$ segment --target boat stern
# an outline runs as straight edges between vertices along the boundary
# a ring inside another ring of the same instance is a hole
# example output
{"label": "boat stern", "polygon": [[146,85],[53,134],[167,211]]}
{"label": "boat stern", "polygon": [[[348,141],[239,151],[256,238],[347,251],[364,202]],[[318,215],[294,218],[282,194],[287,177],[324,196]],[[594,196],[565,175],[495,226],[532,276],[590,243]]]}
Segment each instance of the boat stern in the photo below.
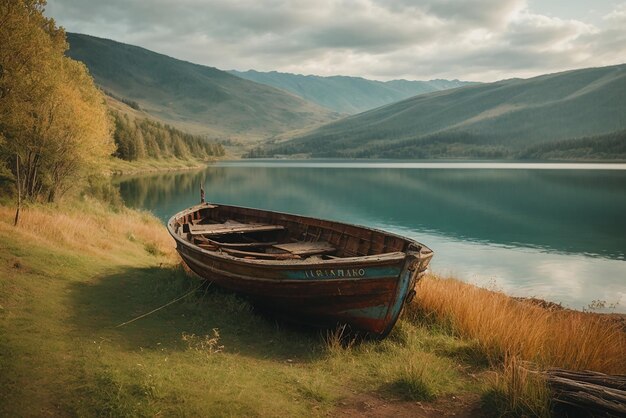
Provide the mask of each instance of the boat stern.
{"label": "boat stern", "polygon": [[410,243],[406,253],[405,263],[397,285],[395,299],[387,314],[386,321],[386,326],[383,332],[376,336],[381,339],[385,338],[392,330],[400,315],[405,304],[410,303],[416,294],[415,286],[420,279],[426,274],[430,262],[434,254],[431,249],[423,245],[415,243]]}
{"label": "boat stern", "polygon": [[428,271],[429,265],[434,253],[431,249],[423,245],[413,243],[409,245],[409,249],[407,252],[407,269],[411,274],[411,282],[409,285],[409,289],[405,298],[405,303],[410,303],[416,294],[415,287],[419,281]]}

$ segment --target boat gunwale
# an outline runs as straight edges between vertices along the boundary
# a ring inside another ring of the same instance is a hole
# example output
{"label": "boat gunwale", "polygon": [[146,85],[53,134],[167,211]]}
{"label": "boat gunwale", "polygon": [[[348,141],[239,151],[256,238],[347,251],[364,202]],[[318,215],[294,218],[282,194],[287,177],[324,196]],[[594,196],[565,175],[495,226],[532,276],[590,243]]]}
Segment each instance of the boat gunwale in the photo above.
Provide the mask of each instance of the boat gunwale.
{"label": "boat gunwale", "polygon": [[200,260],[187,255],[182,256],[185,262],[190,262],[205,269],[219,274],[225,277],[227,277],[245,281],[250,281],[274,283],[296,284],[303,285],[301,284],[311,283],[318,284],[322,282],[327,283],[342,283],[359,282],[365,280],[397,280],[404,270],[401,270],[398,274],[371,278],[356,277],[354,278],[346,277],[331,279],[316,280],[312,279],[299,279],[277,278],[251,277],[253,276],[234,273],[221,269],[217,267],[208,265]]}
{"label": "boat gunwale", "polygon": [[431,249],[422,243],[394,233],[361,225],[300,215],[284,212],[240,206],[228,205],[212,202],[207,202],[192,206],[175,214],[168,220],[167,227],[169,233],[176,241],[201,253],[226,260],[248,265],[284,267],[288,266],[293,267],[303,266],[308,268],[316,265],[325,266],[361,263],[368,264],[375,264],[383,262],[399,261],[407,257],[409,251],[400,251],[353,257],[345,257],[330,259],[314,259],[306,258],[302,259],[276,260],[245,259],[227,254],[218,250],[207,250],[179,236],[174,230],[174,223],[177,219],[205,208],[211,208],[211,206],[219,206],[250,210],[256,210],[312,220],[324,220],[335,223],[367,230],[398,238],[417,247],[414,253],[419,253],[421,258],[422,252],[433,254]]}

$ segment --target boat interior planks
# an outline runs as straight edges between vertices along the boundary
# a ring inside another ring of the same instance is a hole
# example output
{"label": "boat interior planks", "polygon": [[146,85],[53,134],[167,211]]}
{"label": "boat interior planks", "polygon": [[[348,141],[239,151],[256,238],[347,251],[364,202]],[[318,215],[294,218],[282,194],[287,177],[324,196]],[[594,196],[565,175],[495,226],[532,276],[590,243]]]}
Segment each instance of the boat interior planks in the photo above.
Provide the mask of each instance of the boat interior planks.
{"label": "boat interior planks", "polygon": [[284,227],[277,225],[255,224],[234,223],[215,224],[191,224],[189,233],[192,235],[219,235],[237,233],[244,233],[279,230],[284,229]]}
{"label": "boat interior planks", "polygon": [[323,241],[317,241],[315,242],[299,242],[278,244],[274,245],[274,249],[275,248],[289,252],[293,254],[301,256],[323,254],[336,252],[336,248],[332,246],[327,242]]}
{"label": "boat interior planks", "polygon": [[258,209],[216,204],[199,204],[175,215],[168,221],[168,229],[176,242],[178,251],[185,262],[194,272],[224,288],[238,292],[246,296],[255,304],[292,318],[319,326],[350,325],[354,331],[381,338],[388,334],[397,320],[404,304],[414,296],[416,282],[425,274],[433,253],[428,247],[410,239],[380,230],[333,221]]}

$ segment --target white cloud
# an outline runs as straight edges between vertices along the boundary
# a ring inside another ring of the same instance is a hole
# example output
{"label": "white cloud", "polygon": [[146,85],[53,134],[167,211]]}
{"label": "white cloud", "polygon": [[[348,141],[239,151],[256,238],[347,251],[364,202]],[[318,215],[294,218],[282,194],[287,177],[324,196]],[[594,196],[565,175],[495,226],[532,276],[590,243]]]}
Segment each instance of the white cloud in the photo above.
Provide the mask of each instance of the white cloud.
{"label": "white cloud", "polygon": [[607,22],[613,27],[619,27],[623,28],[626,23],[626,3],[625,3],[618,6],[612,11],[602,18]]}
{"label": "white cloud", "polygon": [[563,20],[525,12],[519,14],[511,23],[504,35],[509,41],[511,45],[527,47],[537,50],[552,50],[556,51],[569,48],[582,35],[598,32],[594,26],[573,20]]}
{"label": "white cloud", "polygon": [[175,3],[168,1],[110,0],[106,2],[86,0],[55,0],[48,5],[49,14],[70,30],[134,44],[179,58],[220,68],[271,70],[327,75],[340,74],[382,79],[401,78],[417,79],[456,78],[486,81],[503,78],[528,76],[574,68],[622,63],[626,60],[626,3],[621,4],[595,25],[584,21],[544,16],[529,9],[526,0],[427,0],[419,2],[412,0],[322,0],[313,2],[304,0],[181,0]]}

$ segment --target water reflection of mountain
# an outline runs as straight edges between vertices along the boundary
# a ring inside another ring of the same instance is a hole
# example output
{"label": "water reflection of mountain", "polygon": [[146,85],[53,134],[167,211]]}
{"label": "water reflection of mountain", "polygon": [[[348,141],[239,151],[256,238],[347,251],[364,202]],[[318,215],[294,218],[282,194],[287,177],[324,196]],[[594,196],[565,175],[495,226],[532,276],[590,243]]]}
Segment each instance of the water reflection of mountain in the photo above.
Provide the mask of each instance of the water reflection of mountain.
{"label": "water reflection of mountain", "polygon": [[120,191],[128,205],[152,210],[163,219],[183,208],[197,202],[200,182],[205,179],[207,199],[218,202],[273,209],[378,226],[387,225],[418,231],[431,230],[450,237],[515,246],[533,246],[561,252],[586,253],[624,260],[626,251],[626,173],[619,171],[524,170],[404,169],[248,167],[211,167],[202,172],[170,173],[126,179],[120,182]]}

